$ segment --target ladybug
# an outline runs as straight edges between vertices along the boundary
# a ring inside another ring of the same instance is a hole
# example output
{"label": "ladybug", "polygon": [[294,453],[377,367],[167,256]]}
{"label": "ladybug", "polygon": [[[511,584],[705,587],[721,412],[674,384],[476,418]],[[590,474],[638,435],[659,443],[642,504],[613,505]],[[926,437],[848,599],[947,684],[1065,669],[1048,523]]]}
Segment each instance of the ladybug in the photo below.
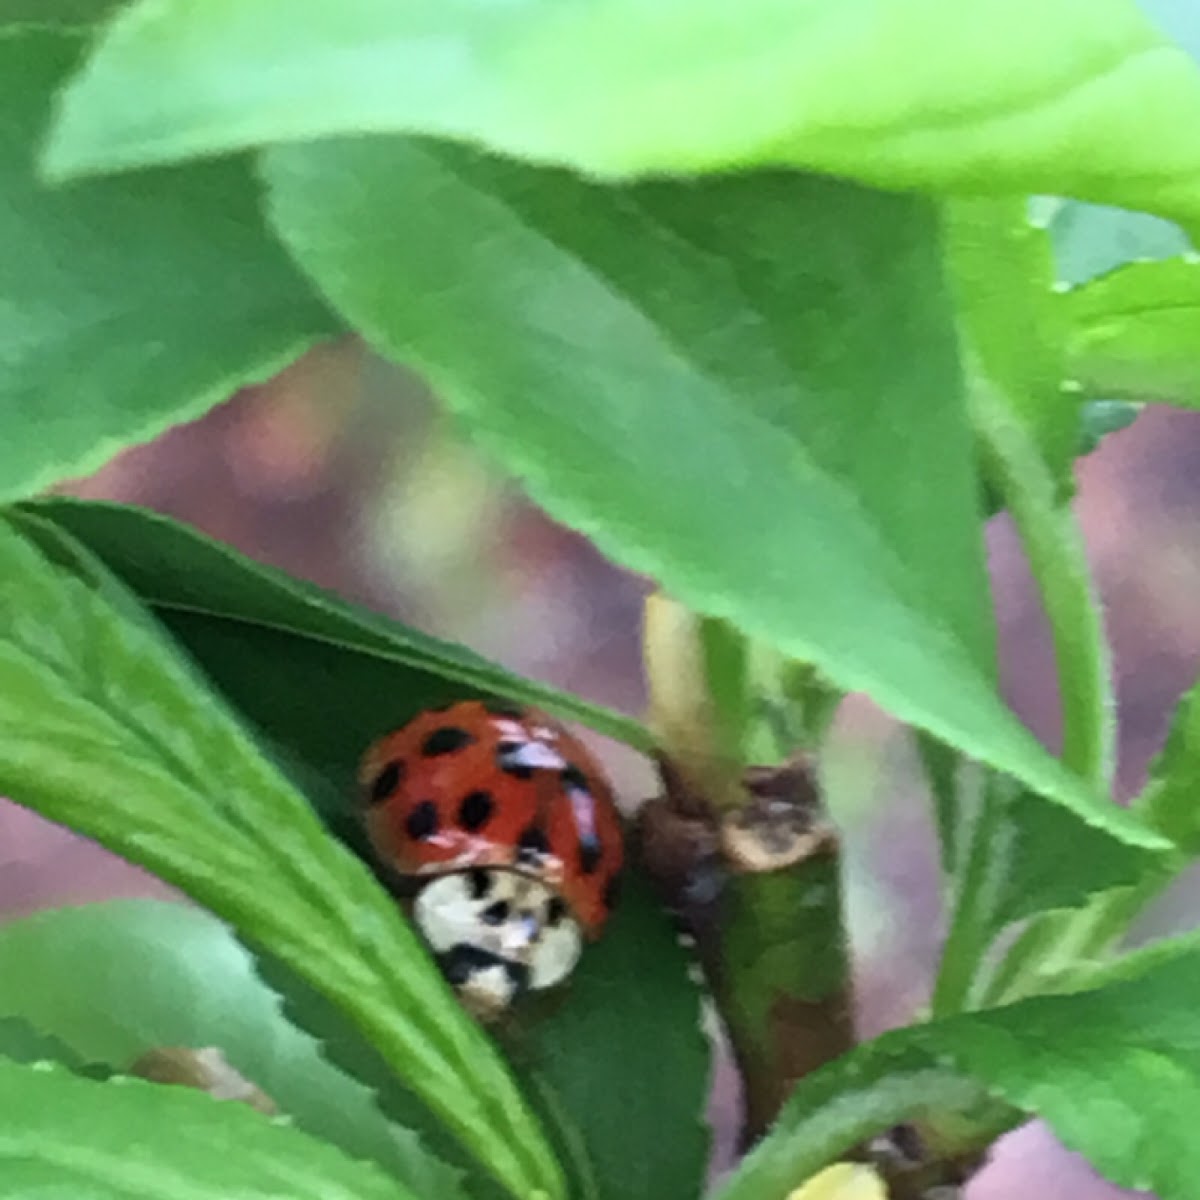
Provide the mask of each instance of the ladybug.
{"label": "ladybug", "polygon": [[592,754],[558,722],[534,709],[490,701],[470,700],[422,713],[369,748],[360,767],[367,835],[382,865],[408,887],[415,922],[463,1004],[480,1019],[490,1020],[502,1015],[522,992],[553,987],[567,978],[580,957],[584,941],[599,936],[615,902],[623,859],[622,828],[610,785]]}

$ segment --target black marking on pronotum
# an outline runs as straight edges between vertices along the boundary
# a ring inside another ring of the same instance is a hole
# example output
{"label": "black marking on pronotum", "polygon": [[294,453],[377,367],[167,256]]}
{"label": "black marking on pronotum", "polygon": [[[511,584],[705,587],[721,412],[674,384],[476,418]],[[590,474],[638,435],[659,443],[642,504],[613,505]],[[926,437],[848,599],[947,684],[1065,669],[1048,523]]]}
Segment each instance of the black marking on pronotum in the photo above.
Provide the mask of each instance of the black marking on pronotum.
{"label": "black marking on pronotum", "polygon": [[408,834],[413,840],[426,840],[434,835],[438,828],[438,816],[436,804],[431,800],[423,800],[415,805],[406,818],[405,827]]}
{"label": "black marking on pronotum", "polygon": [[483,868],[475,867],[466,872],[468,885],[473,899],[478,900],[485,898],[491,888],[492,880],[491,873]]}
{"label": "black marking on pronotum", "polygon": [[468,731],[454,726],[446,726],[436,730],[427,736],[421,747],[421,754],[425,757],[436,757],[456,752],[473,743],[475,739]]}
{"label": "black marking on pronotum", "polygon": [[528,983],[529,968],[523,964],[502,957],[492,952],[467,943],[459,943],[439,957],[443,972],[452,985],[461,986],[467,983],[473,976],[493,967],[500,966],[512,982],[516,993],[524,991]]}
{"label": "black marking on pronotum", "polygon": [[565,918],[567,910],[565,903],[561,897],[555,896],[550,899],[547,909],[546,920],[546,924],[551,927],[556,926]]}
{"label": "black marking on pronotum", "polygon": [[588,837],[580,840],[579,851],[579,865],[582,872],[586,875],[592,874],[597,868],[600,862],[602,851],[599,841],[594,837]]}
{"label": "black marking on pronotum", "polygon": [[400,760],[392,760],[378,774],[371,786],[369,796],[369,802],[374,805],[384,802],[394,795],[403,782],[406,774],[405,764]]}
{"label": "black marking on pronotum", "polygon": [[478,790],[466,795],[460,802],[458,813],[459,824],[469,832],[477,832],[487,824],[493,815],[495,806],[493,796],[488,791]]}
{"label": "black marking on pronotum", "polygon": [[490,925],[500,925],[507,921],[511,914],[510,903],[506,900],[500,899],[488,906],[481,914],[481,920]]}

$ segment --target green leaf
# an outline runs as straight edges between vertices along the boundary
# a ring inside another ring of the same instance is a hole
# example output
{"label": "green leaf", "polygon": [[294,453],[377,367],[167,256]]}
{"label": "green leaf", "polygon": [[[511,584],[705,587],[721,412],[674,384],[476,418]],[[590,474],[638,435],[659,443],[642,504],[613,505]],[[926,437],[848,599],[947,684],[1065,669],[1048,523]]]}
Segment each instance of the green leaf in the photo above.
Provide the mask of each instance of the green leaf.
{"label": "green leaf", "polygon": [[[1195,1127],[1200,1104],[1200,1017],[1194,999],[1200,986],[1200,953],[1154,962],[1134,979],[1083,994],[1045,997],[889,1034],[801,1083],[775,1129],[718,1194],[719,1200],[783,1200],[789,1190],[862,1138],[922,1110],[943,1118],[958,1109],[958,1140],[982,1148],[1021,1113],[1044,1118],[1060,1139],[1120,1186],[1151,1191],[1163,1200],[1190,1200],[1200,1163]],[[994,1107],[997,1099],[1013,1111]]]}
{"label": "green leaf", "polygon": [[[318,791],[327,819],[340,834],[352,827],[351,784],[356,758],[381,717],[378,697],[387,694],[392,702],[434,703],[443,698],[425,673],[440,670],[455,681],[476,678],[498,691],[546,703],[546,696],[522,693],[528,682],[507,679],[487,663],[399,627],[251,562],[166,519],[142,510],[58,499],[27,504],[20,509],[81,539],[148,602],[199,660],[251,710],[272,744],[286,746],[289,764]],[[708,1147],[698,1117],[706,1095],[708,1044],[699,1034],[699,996],[669,923],[643,888],[633,881],[602,941],[585,955],[566,993],[526,1020],[513,1051],[515,1068],[548,1120],[559,1126],[592,1196],[698,1195]],[[262,966],[300,1023],[326,1040],[330,1057],[378,1090],[389,1114],[407,1122],[411,1105],[388,1078],[386,1067],[345,1021],[291,975],[267,961]],[[303,705],[306,678],[324,681],[318,703]],[[282,1096],[248,1066],[241,1069],[282,1102]],[[634,1129],[646,1139],[646,1149],[630,1156]],[[670,1057],[670,1073],[657,1069],[663,1053]],[[338,723],[326,719],[331,704],[339,713]],[[620,1056],[609,1053],[616,1043],[627,1048]],[[487,668],[494,676],[462,674]],[[630,1114],[645,1116],[631,1129]],[[0,976],[5,961],[0,933]]]}
{"label": "green leaf", "polygon": [[[102,1063],[123,1070],[149,1049],[160,1047],[219,1048],[231,1066],[260,1088],[305,1132],[333,1144],[353,1158],[372,1160],[418,1194],[454,1200],[462,1196],[455,1174],[427,1154],[412,1134],[387,1123],[367,1088],[327,1063],[318,1044],[282,1017],[279,998],[255,975],[252,958],[224,924],[199,909],[157,901],[133,899],[44,912],[0,927],[0,1017],[20,1019],[45,1038],[57,1039],[72,1051],[75,1061]],[[11,1057],[10,1042],[0,1035],[0,1047]],[[0,1032],[19,1022],[0,1020]]]}
{"label": "green leaf", "polygon": [[1150,768],[1150,782],[1134,803],[1134,808],[1154,827],[1173,840],[1188,855],[1200,854],[1200,680],[1181,699],[1173,719],[1171,729],[1163,749]]}
{"label": "green leaf", "polygon": [[710,1043],[701,1031],[701,991],[688,977],[688,958],[645,882],[631,876],[605,936],[583,956],[566,993],[552,1011],[518,1032],[511,1051],[515,1067],[551,1125],[558,1122],[563,1161],[576,1161],[574,1196],[591,1200],[653,1200],[702,1196],[708,1162],[709,1131],[703,1119],[710,1081]]}
{"label": "green leaf", "polygon": [[241,386],[268,378],[318,340],[341,330],[261,224],[255,183],[244,161],[149,173],[133,181],[106,181],[50,191],[34,180],[32,156],[47,123],[52,94],[79,57],[84,44],[78,37],[29,30],[0,36],[0,243],[5,246],[6,283],[0,305],[0,500],[31,494],[61,479],[93,470],[125,445],[150,439],[172,424],[197,417]]}
{"label": "green leaf", "polygon": [[[462,671],[480,669],[456,647],[445,647],[249,561],[165,518],[138,509],[55,499],[22,505],[22,511],[50,521],[88,545],[153,607],[205,666],[252,711],[273,744],[286,745],[290,763],[320,788],[326,815],[339,833],[350,826],[353,766],[367,737],[378,732],[380,694],[399,704],[407,690],[417,703],[437,703],[419,656],[457,681]],[[700,1034],[698,996],[671,928],[644,889],[632,884],[602,941],[585,955],[564,998],[529,1023],[514,1050],[516,1068],[550,1119],[566,1126],[599,1195],[646,1196],[697,1194],[706,1159],[706,1141],[697,1117],[704,1100],[709,1049]],[[330,1055],[383,1092],[383,1103],[399,1117],[404,1103],[367,1047],[356,1045],[352,1030],[268,963],[267,973],[308,1027],[331,1040]],[[629,1112],[643,1111],[647,1148],[629,1165]],[[302,706],[305,676],[324,680],[319,705]],[[522,694],[525,681],[477,676],[505,695]],[[653,1065],[668,1046],[673,1070],[665,1074]],[[332,703],[340,714],[335,728],[326,715]],[[618,1042],[629,1047],[621,1056],[607,1053]],[[662,1144],[663,1130],[675,1128],[668,1146]]]}
{"label": "green leaf", "polygon": [[[651,736],[637,721],[512,673],[459,645],[434,638],[254,561],[188,527],[153,512],[129,506],[55,498],[27,503],[21,510],[49,521],[84,544],[139,597],[183,644],[237,707],[275,738],[320,763],[337,763],[340,780],[350,788],[356,763],[368,741],[422,709],[468,691],[523,700],[642,749],[650,749]],[[312,679],[325,679],[334,662],[342,687],[336,723],[329,721],[327,697],[311,688]]]}
{"label": "green leaf", "polygon": [[44,1032],[32,1023],[18,1018],[3,1016],[0,1020],[0,1057],[21,1063],[52,1062],[77,1070],[85,1065],[81,1057],[60,1039]]}
{"label": "green leaf", "polygon": [[55,566],[6,522],[0,524],[0,792],[150,868],[232,922],[255,947],[277,957],[350,1015],[395,1070],[483,1164],[516,1195],[561,1196],[560,1174],[525,1103],[485,1035],[462,1013],[423,947],[361,863],[326,836],[306,803],[266,761],[194,672],[178,659],[124,591],[64,535],[57,556],[89,568],[81,578]]}
{"label": "green leaf", "polygon": [[1000,702],[992,685],[992,636],[976,508],[977,491],[947,299],[940,285],[930,213],[922,203],[797,176],[764,175],[613,190],[432,144],[378,138],[271,152],[267,168],[276,222],[297,255],[354,323],[387,352],[419,363],[478,437],[524,480],[535,499],[629,567],[652,574],[681,602],[817,666],[840,688],[866,691],[898,717],[929,729],[1132,841],[1153,843],[1143,829],[1064,772]]}
{"label": "green leaf", "polygon": [[959,304],[959,313],[982,371],[1002,387],[1016,417],[1027,428],[1056,480],[1065,480],[1075,456],[1079,422],[1079,399],[1061,389],[1066,323],[1055,294],[1056,271],[1051,240],[1045,228],[1032,222],[1024,196],[994,200],[956,200],[944,205],[948,265]]}
{"label": "green leaf", "polygon": [[287,1196],[291,1200],[411,1200],[416,1195],[373,1165],[353,1161],[334,1148],[281,1123],[269,1121],[240,1104],[216,1101],[191,1089],[159,1086],[130,1079],[94,1083],[61,1071],[0,1061],[0,1177],[7,1195],[79,1196],[94,1200],[125,1200],[132,1196],[151,1196],[165,1200],[224,1200],[232,1195],[251,1199]]}
{"label": "green leaf", "polygon": [[7,26],[69,27],[95,25],[108,17],[122,5],[123,0],[0,0],[0,29]]}
{"label": "green leaf", "polygon": [[1131,0],[1094,0],[1082,11],[1077,0],[983,0],[951,7],[938,0],[864,0],[836,5],[761,0],[732,7],[715,0],[663,7],[634,0],[600,0],[566,7],[533,1],[499,6],[481,0],[396,6],[383,0],[352,0],[333,11],[314,0],[282,10],[277,0],[216,0],[204,5],[143,0],[117,19],[67,97],[47,161],[57,174],[124,167],[252,145],[359,132],[410,132],[464,139],[510,153],[605,174],[711,169],[753,162],[795,165],[891,188],[1070,194],[1159,211],[1200,215],[1200,152],[1189,132],[1200,120],[1200,77],[1185,54],[1157,32]]}
{"label": "green leaf", "polygon": [[1200,409],[1200,256],[1191,255],[1180,258],[1130,264],[1071,290],[1062,297],[1063,313],[1069,323],[1068,370],[1086,395],[1156,402]]}

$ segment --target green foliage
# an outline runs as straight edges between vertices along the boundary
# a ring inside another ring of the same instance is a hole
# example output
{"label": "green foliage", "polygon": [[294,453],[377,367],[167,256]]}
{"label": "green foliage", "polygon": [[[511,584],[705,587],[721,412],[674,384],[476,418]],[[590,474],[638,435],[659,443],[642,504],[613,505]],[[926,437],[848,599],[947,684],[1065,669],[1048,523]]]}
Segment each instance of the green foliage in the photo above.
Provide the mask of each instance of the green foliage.
{"label": "green foliage", "polygon": [[[846,690],[867,690],[892,712],[1013,773],[1128,841],[1153,844],[1152,838],[1058,767],[1001,705],[995,693],[972,463],[929,212],[921,204],[800,177],[748,176],[702,185],[657,184],[616,191],[446,147],[398,139],[373,139],[275,151],[267,159],[275,220],[299,257],[346,315],[387,351],[420,364],[478,437],[515,470],[538,501],[635,569],[652,571],[677,597],[817,666]],[[417,306],[393,286],[402,277],[427,299]],[[406,221],[384,224],[397,202],[407,209]],[[673,447],[671,471],[663,470],[661,447]],[[568,379],[578,404],[560,399]]]}
{"label": "green foliage", "polygon": [[26,1066],[0,1060],[0,1109],[5,1115],[5,1131],[0,1143],[0,1177],[8,1195],[81,1195],[91,1200],[123,1200],[132,1195],[151,1195],[167,1200],[226,1200],[228,1196],[261,1197],[287,1196],[296,1200],[413,1200],[414,1193],[373,1165],[354,1161],[325,1143],[280,1123],[269,1121],[238,1103],[220,1102],[183,1087],[163,1087],[125,1078],[104,1082],[89,1081],[43,1064]]}
{"label": "green foliage", "polygon": [[63,478],[93,470],[130,442],[147,440],[173,424],[195,418],[245,384],[267,379],[317,340],[340,333],[340,325],[312,292],[262,225],[251,170],[245,160],[155,172],[133,180],[94,182],[50,193],[33,176],[33,156],[48,117],[52,92],[81,56],[83,40],[55,32],[0,33],[0,242],[4,247],[6,280],[0,311],[5,339],[0,347],[0,501],[27,495]]}
{"label": "green foliage", "polygon": [[414,132],[464,139],[537,160],[565,163],[599,174],[715,168],[759,162],[805,167],[886,187],[1062,193],[1192,217],[1200,216],[1200,155],[1188,131],[1200,120],[1200,77],[1186,56],[1155,30],[1131,0],[990,0],[952,7],[935,0],[860,0],[839,6],[764,0],[731,8],[717,0],[661,7],[634,0],[604,0],[565,8],[534,0],[498,7],[479,0],[394,6],[383,0],[352,0],[332,10],[315,0],[282,13],[277,0],[217,0],[204,6],[142,1],[117,18],[70,94],[47,161],[59,173],[125,167],[251,146],[355,132]]}
{"label": "green foliage", "polygon": [[[423,1196],[462,1197],[454,1175],[422,1150],[414,1135],[385,1121],[368,1089],[324,1060],[319,1045],[282,1017],[279,999],[256,976],[252,959],[226,926],[202,910],[159,901],[123,901],[46,912],[5,925],[0,932],[0,1032],[24,1024],[46,1042],[54,1039],[70,1057],[42,1052],[37,1056],[69,1063],[101,1063],[121,1072],[147,1051],[157,1047],[218,1047],[231,1066],[259,1087],[305,1132],[326,1140],[354,1158],[373,1161]],[[0,1035],[0,1052],[15,1058],[13,1041]]]}
{"label": "green foliage", "polygon": [[[512,673],[461,646],[420,633],[285,574],[263,566],[189,528],[145,509],[54,498],[27,503],[23,509],[77,538],[149,608],[235,704],[273,738],[317,764],[337,764],[339,793],[350,792],[356,763],[368,741],[428,706],[467,692],[521,699],[645,750],[651,745],[648,732],[632,719]],[[340,684],[339,721],[329,722],[326,701],[306,683],[334,671]]]}
{"label": "green foliage", "polygon": [[688,957],[645,883],[635,878],[627,882],[610,930],[581,960],[565,996],[548,1002],[552,1010],[532,1019],[518,1031],[510,1050],[518,1074],[555,1133],[572,1178],[572,1195],[585,1200],[659,1200],[664,1196],[698,1197],[703,1193],[710,1139],[702,1114],[710,1073],[710,1046],[701,1031],[703,1013],[699,988],[688,977]]}
{"label": "green foliage", "polygon": [[[975,1153],[1026,1115],[1039,1115],[1115,1180],[1175,1198],[1193,1190],[1200,1067],[1195,933],[1114,958],[1135,914],[1199,853],[1200,705],[1193,690],[1132,813],[1110,803],[1116,726],[1104,627],[1071,511],[1075,459],[1150,402],[1200,405],[1200,286],[1186,231],[1200,228],[1200,73],[1130,0],[912,0],[511,3],[272,0],[0,0],[0,232],[9,273],[0,306],[0,501],[23,501],[0,512],[0,791],[161,874],[212,911],[138,903],[47,914],[0,929],[0,1176],[6,1189],[198,1199],[235,1194],[636,1200],[701,1194],[708,1140],[700,1119],[710,1061],[686,956],[642,879],[562,994],[525,1008],[515,1028],[491,1038],[464,1017],[401,913],[364,865],[353,774],[366,742],[422,709],[469,693],[526,700],[648,752],[661,751],[647,727],[299,583],[151,512],[35,496],[282,368],[315,342],[349,332],[424,372],[461,423],[546,509],[664,589],[700,640],[694,680],[671,682],[683,708],[710,716],[711,787],[736,800],[746,764],[814,750],[840,694],[862,690],[918,731],[930,771],[949,913],[932,1023],[886,1037],[803,1081],[774,1131],[724,1188],[726,1200],[771,1200],[894,1120],[920,1116],[943,1153]],[[739,880],[709,915],[726,950],[711,989],[758,1096],[781,1094],[785,1068],[771,1040],[809,1036],[802,1004],[840,995],[845,963],[835,862],[801,877]],[[1003,508],[1020,533],[1053,635],[1064,739],[1057,756],[1042,748],[1001,701],[982,525]],[[149,1047],[214,1044],[280,1104],[296,1129],[179,1089],[97,1082]],[[1193,44],[1200,27],[1185,5],[1162,0],[1154,16]]]}
{"label": "green foliage", "polygon": [[1070,291],[1062,299],[1064,314],[1070,325],[1068,369],[1087,395],[1164,402],[1191,408],[1200,407],[1200,374],[1195,349],[1200,336],[1200,259],[1192,256],[1129,264]]}
{"label": "green foliage", "polygon": [[1040,998],[885,1035],[801,1083],[773,1132],[718,1194],[719,1200],[782,1200],[797,1183],[870,1131],[933,1109],[948,1118],[991,1125],[994,1133],[1029,1113],[1043,1118],[1067,1146],[1087,1156],[1111,1180],[1126,1187],[1151,1190],[1163,1200],[1185,1200],[1194,1193],[1198,1149],[1194,1136],[1195,1105],[1200,1099],[1200,1017],[1189,1000],[1200,985],[1200,957],[1194,951],[1147,965],[1138,976],[1088,993]]}
{"label": "green foliage", "polygon": [[[560,1195],[559,1174],[524,1103],[489,1042],[457,1007],[422,948],[363,866],[325,836],[305,802],[255,749],[221,705],[102,571],[83,577],[56,566],[7,523],[0,532],[0,791],[149,866],[237,925],[250,941],[278,957],[369,1030],[385,1059],[516,1195],[531,1189]],[[82,555],[64,544],[62,554]]]}

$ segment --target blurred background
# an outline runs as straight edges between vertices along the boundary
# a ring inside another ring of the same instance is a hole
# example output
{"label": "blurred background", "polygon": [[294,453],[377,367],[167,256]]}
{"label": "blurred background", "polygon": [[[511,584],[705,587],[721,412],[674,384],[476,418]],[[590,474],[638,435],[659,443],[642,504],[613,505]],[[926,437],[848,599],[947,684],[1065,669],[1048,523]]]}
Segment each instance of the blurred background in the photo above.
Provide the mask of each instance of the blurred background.
{"label": "blurred background", "polygon": [[[241,392],[202,420],[121,455],[98,474],[61,489],[76,495],[142,504],[181,519],[257,558],[441,636],[463,641],[514,669],[631,713],[640,713],[644,697],[639,662],[640,607],[648,584],[605,561],[586,540],[543,516],[453,428],[417,380],[347,342],[316,350],[271,383]],[[1200,672],[1200,415],[1149,410],[1080,464],[1079,509],[1114,645],[1121,725],[1121,795],[1135,792],[1161,743],[1174,703]],[[848,903],[857,941],[862,1028],[868,1034],[910,1020],[926,999],[940,931],[934,849],[925,803],[908,738],[868,703],[855,697],[840,716],[828,767],[836,813],[848,840]],[[10,805],[0,808],[0,916],[8,918],[47,906],[108,897],[165,893],[164,887],[85,841]],[[1001,631],[1005,689],[1017,711],[1052,746],[1058,735],[1050,640],[1015,538],[1004,517],[988,530],[989,553]],[[1006,1139],[992,1167],[972,1186],[971,1200],[1102,1199],[1119,1195],[1036,1127]],[[649,794],[653,783],[646,763],[622,747],[598,742],[627,801]],[[1145,933],[1188,924],[1200,909],[1200,890],[1184,883],[1147,920]],[[718,1073],[712,1108],[722,1147],[728,1147],[737,1085],[725,1066]]]}

